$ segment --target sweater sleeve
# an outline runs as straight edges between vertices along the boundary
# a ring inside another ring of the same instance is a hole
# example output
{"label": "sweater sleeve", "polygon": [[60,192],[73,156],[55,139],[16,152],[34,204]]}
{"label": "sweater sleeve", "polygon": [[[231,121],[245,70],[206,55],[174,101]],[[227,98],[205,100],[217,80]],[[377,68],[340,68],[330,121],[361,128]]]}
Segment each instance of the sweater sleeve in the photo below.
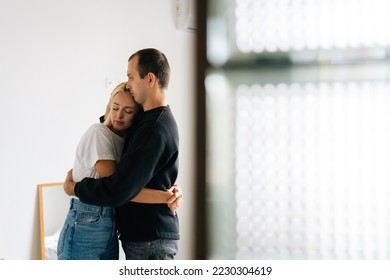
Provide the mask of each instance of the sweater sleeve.
{"label": "sweater sleeve", "polygon": [[76,184],[75,191],[76,196],[83,202],[89,204],[113,207],[118,207],[128,202],[138,194],[158,171],[158,167],[165,159],[164,150],[165,144],[163,139],[159,134],[151,133],[146,141],[142,135],[135,135],[132,142],[118,164],[114,174],[108,177],[98,179],[86,178]]}

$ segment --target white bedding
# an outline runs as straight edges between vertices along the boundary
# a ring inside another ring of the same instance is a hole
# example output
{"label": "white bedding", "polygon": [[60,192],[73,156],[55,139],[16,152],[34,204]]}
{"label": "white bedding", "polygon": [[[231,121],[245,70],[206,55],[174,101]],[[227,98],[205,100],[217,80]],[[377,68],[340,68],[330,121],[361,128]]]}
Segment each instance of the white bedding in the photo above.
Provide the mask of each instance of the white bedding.
{"label": "white bedding", "polygon": [[45,239],[45,252],[46,260],[57,260],[57,246],[60,233],[60,231],[58,231],[53,234],[54,235],[46,236]]}

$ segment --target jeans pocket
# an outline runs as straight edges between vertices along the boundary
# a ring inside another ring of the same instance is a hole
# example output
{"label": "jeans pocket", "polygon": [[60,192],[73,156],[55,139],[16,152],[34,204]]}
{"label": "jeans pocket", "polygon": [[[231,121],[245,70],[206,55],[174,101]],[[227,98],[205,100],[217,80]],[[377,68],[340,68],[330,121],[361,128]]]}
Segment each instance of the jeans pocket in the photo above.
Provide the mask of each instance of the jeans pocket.
{"label": "jeans pocket", "polygon": [[67,233],[69,226],[66,222],[63,227],[59,236],[58,242],[57,245],[57,256],[58,256],[63,253],[65,240],[65,237]]}
{"label": "jeans pocket", "polygon": [[157,259],[166,260],[173,260],[176,255],[178,252],[178,241],[176,240],[166,240],[162,239],[157,241],[156,248],[157,246],[158,250],[156,250]]}
{"label": "jeans pocket", "polygon": [[101,215],[96,213],[81,212],[77,215],[76,222],[78,224],[92,224],[99,223],[99,222],[101,219]]}
{"label": "jeans pocket", "polygon": [[173,260],[178,251],[178,240],[165,240],[159,239],[154,241],[146,242],[122,242],[122,246],[125,252],[127,260]]}

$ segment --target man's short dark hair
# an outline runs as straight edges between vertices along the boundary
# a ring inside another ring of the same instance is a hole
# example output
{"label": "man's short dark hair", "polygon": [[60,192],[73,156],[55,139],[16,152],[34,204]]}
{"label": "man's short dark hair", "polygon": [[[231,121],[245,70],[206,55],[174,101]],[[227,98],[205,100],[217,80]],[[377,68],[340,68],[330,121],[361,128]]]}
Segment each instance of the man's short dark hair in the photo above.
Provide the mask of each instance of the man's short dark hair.
{"label": "man's short dark hair", "polygon": [[160,51],[156,49],[150,48],[146,48],[148,49],[143,49],[138,51],[130,56],[129,61],[134,57],[138,56],[139,59],[138,64],[138,68],[139,74],[142,79],[150,72],[156,75],[159,81],[159,86],[163,89],[167,89],[169,83],[170,73],[170,67],[167,59],[165,55]]}

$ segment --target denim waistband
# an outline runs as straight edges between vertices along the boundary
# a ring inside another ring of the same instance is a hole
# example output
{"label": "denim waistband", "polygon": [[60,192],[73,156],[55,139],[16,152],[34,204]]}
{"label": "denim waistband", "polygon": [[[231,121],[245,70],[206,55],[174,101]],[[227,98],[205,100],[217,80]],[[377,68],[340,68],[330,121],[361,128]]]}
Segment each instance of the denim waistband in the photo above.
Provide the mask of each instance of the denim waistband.
{"label": "denim waistband", "polygon": [[77,210],[86,211],[103,215],[108,215],[112,216],[115,212],[115,209],[111,207],[98,206],[94,205],[87,204],[82,202],[78,199],[76,198],[72,198],[70,202],[70,210]]}

